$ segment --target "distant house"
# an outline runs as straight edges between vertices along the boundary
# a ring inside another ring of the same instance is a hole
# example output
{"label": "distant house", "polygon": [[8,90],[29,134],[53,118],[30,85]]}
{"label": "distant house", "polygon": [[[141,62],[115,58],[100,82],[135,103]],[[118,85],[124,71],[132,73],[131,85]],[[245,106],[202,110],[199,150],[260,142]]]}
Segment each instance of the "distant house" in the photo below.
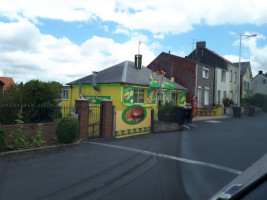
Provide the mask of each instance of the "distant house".
{"label": "distant house", "polygon": [[[241,62],[240,65],[241,69],[240,67],[240,95],[243,99],[244,98],[248,97],[252,95],[252,77],[253,79],[252,72],[250,62]],[[239,63],[235,63],[236,66],[239,66]]]}
{"label": "distant house", "polygon": [[263,71],[259,71],[259,72],[252,80],[252,90],[254,94],[256,93],[267,94],[267,74],[263,74]]}
{"label": "distant house", "polygon": [[15,84],[14,80],[12,79],[14,78],[8,77],[0,77],[0,90],[1,92],[1,87],[3,91],[7,89],[10,85]]}
{"label": "distant house", "polygon": [[214,104],[214,68],[210,66],[190,59],[184,58],[167,53],[162,52],[159,56],[152,61],[147,67],[152,70],[154,67],[154,71],[162,70],[167,73],[165,76],[169,79],[174,76],[174,82],[175,82],[185,87],[189,90],[187,97],[187,102],[192,103],[194,95],[198,97],[198,106],[200,107]]}
{"label": "distant house", "polygon": [[232,99],[236,104],[238,100],[238,67],[233,63],[221,56],[215,52],[207,48],[206,47],[206,42],[202,41],[203,42],[197,42],[196,47],[196,49],[190,54],[186,57],[186,58],[195,60],[199,62],[213,67],[215,71],[214,98],[215,104],[221,104],[223,99],[223,98],[228,97]]}

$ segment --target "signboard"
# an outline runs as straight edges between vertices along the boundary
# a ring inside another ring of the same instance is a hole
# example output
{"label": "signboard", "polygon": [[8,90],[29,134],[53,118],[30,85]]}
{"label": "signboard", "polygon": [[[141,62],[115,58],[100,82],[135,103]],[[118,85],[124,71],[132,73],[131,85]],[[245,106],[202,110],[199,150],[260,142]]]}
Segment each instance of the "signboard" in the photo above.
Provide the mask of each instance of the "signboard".
{"label": "signboard", "polygon": [[126,103],[133,103],[134,99],[134,88],[132,87],[124,87],[123,102]]}
{"label": "signboard", "polygon": [[147,104],[155,104],[156,102],[156,89],[154,89],[148,88],[147,91]]}
{"label": "signboard", "polygon": [[83,96],[84,98],[89,100],[89,104],[100,104],[100,101],[103,100],[110,100],[110,96]]}
{"label": "signboard", "polygon": [[179,94],[178,101],[178,105],[181,106],[186,106],[186,92],[182,91],[180,91]]}
{"label": "signboard", "polygon": [[161,88],[168,89],[174,89],[174,82],[168,81],[163,81],[161,87]]}
{"label": "signboard", "polygon": [[133,135],[146,134],[151,132],[151,109],[146,108],[140,105],[134,105],[128,107],[122,111],[116,111],[116,136],[117,138],[130,136]]}
{"label": "signboard", "polygon": [[159,86],[159,81],[158,80],[154,78],[152,74],[150,74],[149,81],[149,85],[150,87],[154,87],[158,88]]}

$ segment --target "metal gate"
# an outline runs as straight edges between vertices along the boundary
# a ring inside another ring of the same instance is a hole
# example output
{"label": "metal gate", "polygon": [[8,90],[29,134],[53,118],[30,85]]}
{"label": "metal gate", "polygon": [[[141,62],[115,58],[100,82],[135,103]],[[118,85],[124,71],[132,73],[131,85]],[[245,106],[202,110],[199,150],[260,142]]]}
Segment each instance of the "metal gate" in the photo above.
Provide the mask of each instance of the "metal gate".
{"label": "metal gate", "polygon": [[88,134],[88,138],[94,138],[101,137],[101,105],[95,104],[91,105],[89,105],[89,117]]}

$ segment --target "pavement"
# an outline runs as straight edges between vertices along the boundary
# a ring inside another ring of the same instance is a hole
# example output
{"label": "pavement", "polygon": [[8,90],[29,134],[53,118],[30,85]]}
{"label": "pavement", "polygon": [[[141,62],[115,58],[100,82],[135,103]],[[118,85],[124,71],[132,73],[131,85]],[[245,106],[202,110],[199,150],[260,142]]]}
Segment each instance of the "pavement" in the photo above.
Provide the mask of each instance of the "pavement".
{"label": "pavement", "polygon": [[198,116],[192,119],[193,122],[198,121],[213,120],[217,119],[221,119],[232,118],[233,116],[222,115],[220,116]]}

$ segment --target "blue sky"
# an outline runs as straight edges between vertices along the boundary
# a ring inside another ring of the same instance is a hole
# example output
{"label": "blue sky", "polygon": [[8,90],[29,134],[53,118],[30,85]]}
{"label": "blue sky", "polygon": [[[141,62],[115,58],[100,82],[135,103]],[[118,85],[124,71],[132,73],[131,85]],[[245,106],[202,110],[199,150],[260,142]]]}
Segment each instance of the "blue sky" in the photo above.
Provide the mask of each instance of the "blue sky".
{"label": "blue sky", "polygon": [[195,46],[192,41],[206,41],[207,47],[233,62],[237,62],[239,57],[239,34],[258,34],[257,37],[242,40],[242,60],[251,62],[252,69],[254,77],[260,69],[267,73],[267,3],[259,0],[218,0],[212,1],[204,0],[200,1],[196,0],[183,1],[179,0],[153,1],[144,1],[102,0],[94,1],[74,0],[70,1],[56,0],[37,1],[25,0],[0,0],[0,76],[6,76],[13,77],[16,82],[25,82],[32,79],[38,79],[44,81],[58,81],[63,84],[87,75],[94,71],[98,71],[116,64],[125,60],[133,60],[138,50],[138,44],[141,40],[140,51],[144,58],[143,62],[144,66],[148,65],[152,60],[162,52],[167,52],[184,57],[189,54]]}

